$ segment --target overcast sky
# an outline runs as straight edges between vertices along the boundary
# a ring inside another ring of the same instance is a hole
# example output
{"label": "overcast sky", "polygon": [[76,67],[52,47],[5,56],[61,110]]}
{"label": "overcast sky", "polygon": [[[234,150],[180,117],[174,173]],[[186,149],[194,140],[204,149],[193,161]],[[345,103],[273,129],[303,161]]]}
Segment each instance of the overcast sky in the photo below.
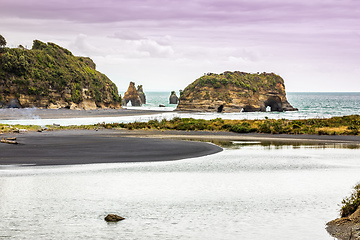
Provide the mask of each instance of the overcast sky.
{"label": "overcast sky", "polygon": [[355,0],[163,0],[0,0],[0,34],[5,37],[10,47],[15,47],[21,44],[31,48],[34,38],[46,42],[53,42],[67,48],[76,55],[91,57],[97,65],[97,69],[107,75],[118,87],[121,92],[126,91],[130,81],[144,85],[144,91],[167,91],[183,89],[197,78],[208,72],[220,73],[226,71],[263,72],[273,72],[283,77],[287,91],[360,91],[360,1]]}

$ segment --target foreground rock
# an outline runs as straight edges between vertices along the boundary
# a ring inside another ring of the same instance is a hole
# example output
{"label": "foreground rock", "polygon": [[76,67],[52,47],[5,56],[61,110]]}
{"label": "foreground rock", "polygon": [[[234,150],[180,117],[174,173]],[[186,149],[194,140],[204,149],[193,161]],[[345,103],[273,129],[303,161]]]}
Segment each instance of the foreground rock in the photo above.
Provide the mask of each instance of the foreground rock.
{"label": "foreground rock", "polygon": [[142,102],[138,92],[136,88],[135,89],[135,84],[134,82],[130,82],[127,92],[125,93],[122,102],[123,100],[123,105],[125,106],[130,102],[132,106],[141,106],[142,104]]}
{"label": "foreground rock", "polygon": [[116,222],[126,219],[124,218],[114,214],[108,214],[104,219],[105,221],[110,222]]}
{"label": "foreground rock", "polygon": [[85,57],[76,57],[68,50],[53,43],[45,43],[35,40],[31,50],[23,48],[3,48],[0,57],[0,108],[27,108],[32,107],[54,109],[62,108],[91,110],[101,108],[121,108],[121,100],[116,85],[108,78],[103,74],[97,71],[95,63],[89,58]]}
{"label": "foreground rock", "polygon": [[2,138],[0,141],[1,143],[14,144],[18,144],[18,141],[17,143],[16,138],[7,138],[9,139]]}
{"label": "foreground rock", "polygon": [[273,73],[259,73],[253,74],[236,71],[237,72],[226,72],[219,74],[208,73],[187,86],[180,96],[177,110],[186,111],[217,112],[238,112],[243,111],[247,112],[262,111],[296,111],[297,109],[291,106],[286,97],[284,81],[281,77]]}
{"label": "foreground rock", "polygon": [[327,223],[326,229],[330,234],[332,236],[338,239],[343,240],[347,240],[349,239],[356,240],[360,239],[360,207],[358,207],[356,211],[352,214],[350,216],[336,219]]}
{"label": "foreground rock", "polygon": [[178,104],[178,98],[175,92],[176,91],[172,91],[170,96],[169,99],[169,104]]}

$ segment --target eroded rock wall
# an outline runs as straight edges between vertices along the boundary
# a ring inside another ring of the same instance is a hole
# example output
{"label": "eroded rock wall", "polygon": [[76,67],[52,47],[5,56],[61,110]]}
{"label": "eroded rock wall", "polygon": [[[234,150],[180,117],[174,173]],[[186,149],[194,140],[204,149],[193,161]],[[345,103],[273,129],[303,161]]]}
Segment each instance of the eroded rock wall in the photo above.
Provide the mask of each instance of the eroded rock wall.
{"label": "eroded rock wall", "polygon": [[262,111],[296,111],[297,109],[291,106],[286,97],[284,81],[280,76],[272,73],[262,73],[252,74],[241,72],[227,72],[220,74],[207,74],[196,80],[191,84],[181,93],[177,110],[184,111],[217,112],[238,112],[243,111],[247,112]]}

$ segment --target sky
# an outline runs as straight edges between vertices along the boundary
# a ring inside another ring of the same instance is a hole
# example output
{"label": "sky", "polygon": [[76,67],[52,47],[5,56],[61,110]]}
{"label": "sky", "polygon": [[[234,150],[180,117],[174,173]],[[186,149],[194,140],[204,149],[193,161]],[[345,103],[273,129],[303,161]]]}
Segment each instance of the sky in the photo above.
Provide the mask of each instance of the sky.
{"label": "sky", "polygon": [[355,0],[0,0],[0,34],[4,36],[8,43],[7,47],[16,47],[20,44],[31,48],[34,38],[46,42],[53,42],[70,50],[74,55],[91,57],[97,65],[97,70],[107,75],[117,86],[120,92],[125,92],[131,80],[137,85],[143,85],[144,91],[178,91],[206,73],[221,73],[225,71],[262,72],[273,72],[283,77],[287,92],[336,92],[345,91],[360,92],[360,0]]}

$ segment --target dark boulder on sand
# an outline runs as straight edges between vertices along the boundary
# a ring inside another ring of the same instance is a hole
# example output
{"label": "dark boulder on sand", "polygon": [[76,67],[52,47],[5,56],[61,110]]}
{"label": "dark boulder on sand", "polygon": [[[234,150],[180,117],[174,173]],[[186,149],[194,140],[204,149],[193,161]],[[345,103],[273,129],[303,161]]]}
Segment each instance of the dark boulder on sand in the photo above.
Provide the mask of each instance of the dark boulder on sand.
{"label": "dark boulder on sand", "polygon": [[115,214],[108,214],[104,219],[105,221],[110,222],[116,222],[126,219]]}

